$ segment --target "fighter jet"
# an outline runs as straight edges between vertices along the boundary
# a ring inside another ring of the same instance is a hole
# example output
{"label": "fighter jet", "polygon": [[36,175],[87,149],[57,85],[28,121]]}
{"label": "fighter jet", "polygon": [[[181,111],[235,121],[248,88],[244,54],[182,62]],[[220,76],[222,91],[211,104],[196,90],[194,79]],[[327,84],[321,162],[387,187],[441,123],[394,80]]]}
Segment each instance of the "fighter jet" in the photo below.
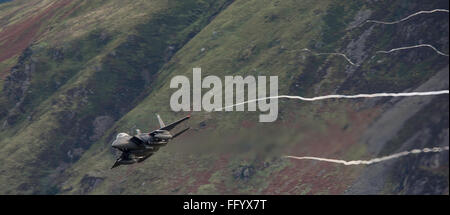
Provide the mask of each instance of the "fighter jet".
{"label": "fighter jet", "polygon": [[157,117],[160,125],[160,128],[149,133],[141,133],[139,129],[137,129],[136,135],[132,136],[126,133],[119,133],[116,138],[112,143],[112,147],[121,151],[122,153],[120,157],[115,162],[111,169],[117,167],[121,165],[128,165],[142,162],[151,156],[162,147],[166,145],[170,140],[175,138],[190,129],[189,127],[182,130],[174,135],[170,134],[170,130],[174,129],[177,125],[190,118],[190,115],[183,118],[166,126],[159,115],[157,113]]}

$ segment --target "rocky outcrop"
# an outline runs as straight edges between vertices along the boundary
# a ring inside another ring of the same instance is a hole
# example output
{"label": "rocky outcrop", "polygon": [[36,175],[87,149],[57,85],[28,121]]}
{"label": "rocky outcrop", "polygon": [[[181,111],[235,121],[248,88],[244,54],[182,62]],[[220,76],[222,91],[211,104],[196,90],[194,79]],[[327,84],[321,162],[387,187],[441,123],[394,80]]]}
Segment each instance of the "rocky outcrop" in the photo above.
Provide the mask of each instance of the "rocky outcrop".
{"label": "rocky outcrop", "polygon": [[3,129],[15,123],[19,116],[23,112],[22,105],[25,99],[26,94],[30,86],[31,79],[32,75],[35,71],[36,67],[36,63],[31,59],[32,50],[28,48],[24,52],[20,58],[17,65],[12,68],[9,76],[7,76],[3,89],[4,94],[7,98],[9,104],[9,110],[1,128]]}
{"label": "rocky outcrop", "polygon": [[235,169],[233,169],[233,177],[238,180],[249,180],[255,173],[255,169],[253,166],[249,165],[242,165]]}
{"label": "rocky outcrop", "polygon": [[93,134],[89,139],[92,141],[96,141],[102,137],[109,128],[110,128],[112,124],[113,126],[114,120],[112,117],[108,116],[98,116],[100,117],[96,117],[93,122],[93,130],[94,128]]}
{"label": "rocky outcrop", "polygon": [[[428,109],[435,98],[425,97],[413,97],[401,99],[392,99],[391,102],[395,104],[387,109],[365,132],[359,142],[366,145],[370,154],[377,156],[388,148],[392,148],[397,152],[428,147],[443,146],[448,145],[448,120],[445,124],[445,117],[441,118],[441,110],[429,111]],[[419,159],[415,158],[408,158],[387,162],[383,164],[375,165],[367,167],[362,175],[357,179],[355,183],[347,192],[349,194],[376,194],[383,193],[385,189],[394,190],[395,193],[420,194],[418,193],[439,194],[448,186],[448,182],[443,181],[442,177],[432,174],[424,169],[424,166],[428,166],[428,168],[435,169],[448,163],[448,153],[441,153],[433,156],[427,155],[420,155]],[[448,89],[449,85],[449,67],[443,69],[433,77],[414,91],[426,91],[438,89]],[[420,123],[423,123],[423,129],[411,134],[410,138],[405,141],[399,139],[397,149],[393,148],[392,142],[407,125],[412,124],[418,124],[421,129]],[[410,120],[422,116],[427,120],[420,122],[408,123]],[[433,107],[437,108],[440,107],[448,110],[448,104],[443,106],[437,105]],[[434,120],[434,122],[426,122],[428,120]],[[434,129],[433,133],[429,128]],[[443,127],[446,123],[447,128]],[[395,152],[387,152],[390,154]]]}
{"label": "rocky outcrop", "polygon": [[97,177],[86,175],[82,178],[81,183],[83,193],[87,193],[91,191],[99,184],[105,179],[101,177]]}

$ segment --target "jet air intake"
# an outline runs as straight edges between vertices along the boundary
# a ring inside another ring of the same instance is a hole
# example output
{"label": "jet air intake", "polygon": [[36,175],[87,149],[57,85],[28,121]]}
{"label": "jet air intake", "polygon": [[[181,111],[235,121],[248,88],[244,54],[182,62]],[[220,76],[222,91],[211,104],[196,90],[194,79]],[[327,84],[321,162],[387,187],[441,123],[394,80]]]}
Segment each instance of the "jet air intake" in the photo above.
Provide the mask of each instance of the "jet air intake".
{"label": "jet air intake", "polygon": [[163,133],[158,133],[160,134],[155,134],[154,137],[159,139],[166,140],[172,139],[172,135],[171,134]]}

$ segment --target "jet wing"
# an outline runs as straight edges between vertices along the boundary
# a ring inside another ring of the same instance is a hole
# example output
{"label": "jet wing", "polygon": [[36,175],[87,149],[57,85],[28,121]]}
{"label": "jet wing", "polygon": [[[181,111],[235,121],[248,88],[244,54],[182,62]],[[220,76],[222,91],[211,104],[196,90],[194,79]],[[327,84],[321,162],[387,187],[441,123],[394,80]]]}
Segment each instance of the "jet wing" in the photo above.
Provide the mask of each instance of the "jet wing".
{"label": "jet wing", "polygon": [[114,164],[111,168],[111,169],[115,168],[120,165],[119,163],[120,161],[121,160],[117,159]]}
{"label": "jet wing", "polygon": [[181,119],[166,126],[159,129],[160,130],[164,130],[169,131],[176,127],[179,124],[185,121],[186,120],[188,120],[191,116],[189,115]]}
{"label": "jet wing", "polygon": [[117,159],[116,160],[114,164],[111,168],[112,169],[121,165],[120,162],[124,159],[128,157],[128,153],[126,152],[122,152],[121,156]]}

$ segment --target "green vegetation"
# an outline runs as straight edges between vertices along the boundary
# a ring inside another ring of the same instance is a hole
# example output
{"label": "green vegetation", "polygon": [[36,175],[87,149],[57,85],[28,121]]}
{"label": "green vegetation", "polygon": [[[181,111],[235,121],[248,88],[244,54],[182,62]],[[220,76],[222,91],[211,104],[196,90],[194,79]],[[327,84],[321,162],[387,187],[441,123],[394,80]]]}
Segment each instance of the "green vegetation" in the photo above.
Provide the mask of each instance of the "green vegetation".
{"label": "green vegetation", "polygon": [[364,3],[360,1],[355,0],[351,0],[344,3],[335,1],[326,9],[326,14],[323,19],[324,25],[322,36],[322,42],[325,47],[333,47],[333,43],[337,42],[338,40],[342,38],[345,33],[347,24],[353,21],[355,15],[363,5]]}
{"label": "green vegetation", "polygon": [[[117,0],[95,1],[74,1],[60,7],[54,15],[43,18],[38,32],[42,33],[29,47],[33,54],[27,55],[23,52],[0,63],[0,76],[3,69],[15,66],[21,73],[32,67],[29,85],[17,76],[18,89],[27,86],[25,93],[16,89],[19,100],[6,93],[7,81],[0,81],[0,173],[0,193],[8,194],[24,193],[29,194],[237,194],[262,193],[329,194],[341,193],[362,173],[360,168],[342,168],[309,162],[292,162],[280,159],[284,154],[322,156],[346,159],[364,159],[369,156],[366,146],[358,143],[359,139],[381,111],[380,104],[368,105],[358,100],[348,101],[334,100],[310,103],[281,100],[278,122],[268,124],[258,123],[258,113],[248,112],[216,113],[195,112],[189,123],[194,128],[184,138],[176,140],[142,164],[109,170],[116,156],[109,144],[117,132],[137,127],[145,131],[157,127],[155,113],[160,113],[165,121],[171,121],[185,114],[172,112],[169,107],[169,98],[174,90],[169,88],[171,78],[177,75],[191,76],[193,67],[202,67],[202,76],[249,75],[277,75],[279,79],[279,94],[314,96],[338,93],[359,93],[388,91],[399,92],[415,88],[449,63],[428,50],[404,51],[405,54],[375,55],[376,50],[388,50],[402,44],[410,44],[421,38],[420,34],[443,24],[439,20],[424,29],[412,24],[405,26],[377,26],[365,25],[348,31],[348,26],[361,11],[372,10],[371,17],[394,20],[407,14],[415,8],[405,9],[402,3],[365,3],[361,1],[269,0],[189,0],[123,1]],[[382,151],[379,155],[385,155],[396,151],[418,130],[424,128],[420,124],[435,127],[435,134],[448,127],[448,114],[436,114],[444,119],[436,124],[430,124],[428,116],[448,110],[448,100],[441,99],[433,112],[419,112]],[[30,11],[47,5],[48,1],[34,0],[35,6],[22,0],[0,5],[0,36],[4,29],[27,20]],[[315,56],[303,51],[304,47],[319,52],[344,52],[352,58],[362,55],[361,67],[352,68],[339,56]],[[97,117],[109,117],[114,123],[97,126],[93,123]],[[421,29],[409,39],[402,36],[408,28]],[[442,41],[440,32],[426,36],[428,41]],[[351,42],[364,48],[361,54],[348,47]],[[12,13],[22,3],[24,10]],[[443,0],[429,6],[439,7]],[[442,174],[438,169],[428,174]],[[365,32],[369,32],[367,38],[360,39]],[[448,44],[438,44],[445,50]],[[15,108],[20,99],[24,100]]]}

